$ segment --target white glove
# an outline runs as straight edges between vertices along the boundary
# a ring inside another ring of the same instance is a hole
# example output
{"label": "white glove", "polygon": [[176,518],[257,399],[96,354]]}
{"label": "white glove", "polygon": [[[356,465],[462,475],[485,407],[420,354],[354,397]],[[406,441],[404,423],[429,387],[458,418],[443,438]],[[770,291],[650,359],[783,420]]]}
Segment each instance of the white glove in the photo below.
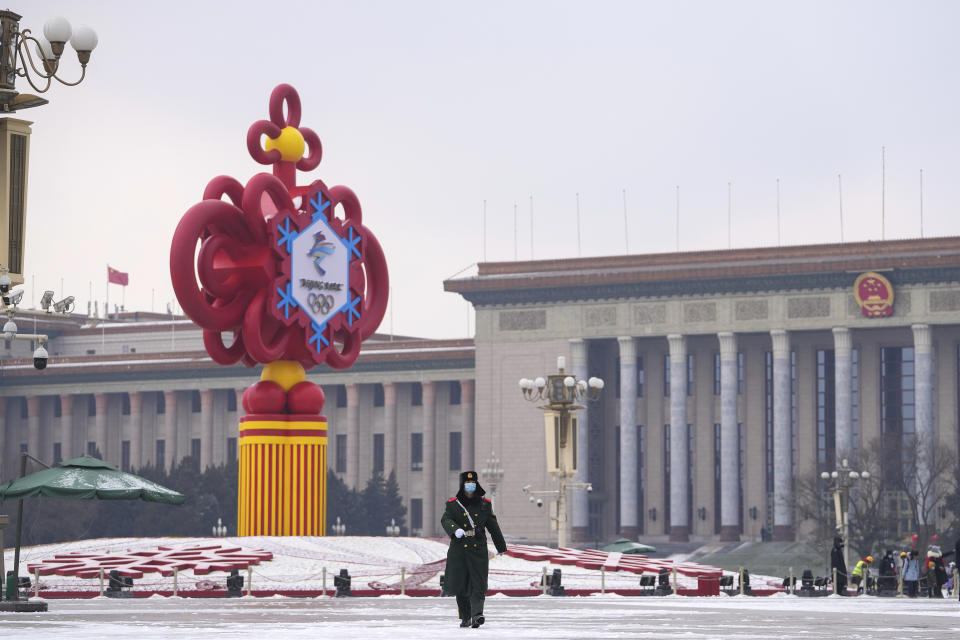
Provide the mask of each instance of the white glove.
{"label": "white glove", "polygon": [[463,538],[465,535],[465,531],[462,529],[458,528],[455,532],[455,537],[458,538]]}

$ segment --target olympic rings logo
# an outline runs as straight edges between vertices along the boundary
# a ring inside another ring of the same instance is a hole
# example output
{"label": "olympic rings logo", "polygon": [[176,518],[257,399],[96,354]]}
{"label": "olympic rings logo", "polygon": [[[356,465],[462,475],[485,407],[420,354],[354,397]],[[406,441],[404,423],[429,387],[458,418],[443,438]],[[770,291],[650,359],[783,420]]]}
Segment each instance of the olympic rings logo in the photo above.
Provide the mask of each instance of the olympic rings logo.
{"label": "olympic rings logo", "polygon": [[328,294],[324,295],[311,292],[308,296],[308,303],[313,312],[326,315],[332,309],[335,302],[333,295]]}

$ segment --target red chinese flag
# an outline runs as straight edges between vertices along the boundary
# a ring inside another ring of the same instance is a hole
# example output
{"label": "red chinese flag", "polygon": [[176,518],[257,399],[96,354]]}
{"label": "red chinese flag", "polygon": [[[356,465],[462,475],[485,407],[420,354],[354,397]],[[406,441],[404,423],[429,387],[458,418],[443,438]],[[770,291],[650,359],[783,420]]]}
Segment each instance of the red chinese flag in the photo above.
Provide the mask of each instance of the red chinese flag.
{"label": "red chinese flag", "polygon": [[113,268],[108,265],[108,282],[118,284],[123,286],[127,286],[129,281],[129,274],[127,273],[121,272]]}

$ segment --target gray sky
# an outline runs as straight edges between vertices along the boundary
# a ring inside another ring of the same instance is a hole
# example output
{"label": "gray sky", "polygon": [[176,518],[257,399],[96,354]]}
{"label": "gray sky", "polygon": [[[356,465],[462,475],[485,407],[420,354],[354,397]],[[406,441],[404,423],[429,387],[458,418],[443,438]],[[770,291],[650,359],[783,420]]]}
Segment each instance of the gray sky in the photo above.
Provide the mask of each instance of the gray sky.
{"label": "gray sky", "polygon": [[[623,189],[626,193],[630,253],[676,250],[675,196],[680,184],[680,250],[727,248],[727,183],[733,182],[732,246],[777,245],[776,180],[780,180],[782,244],[840,241],[837,174],[843,174],[844,240],[881,238],[881,146],[886,146],[886,238],[920,236],[920,169],[924,170],[923,235],[960,235],[960,140],[958,90],[960,4],[953,2],[150,2],[30,0],[9,8],[25,15],[20,25],[40,32],[45,21],[56,14],[95,27],[100,38],[83,85],[53,88],[49,105],[17,114],[33,122],[27,235],[27,295],[63,284],[85,311],[92,280],[94,299],[104,301],[106,263],[130,274],[127,309],[161,309],[173,298],[168,269],[170,236],[183,213],[199,199],[208,179],[227,173],[244,182],[263,168],[246,155],[245,134],[252,121],[266,119],[269,91],[283,81],[295,85],[303,103],[302,125],[315,129],[324,145],[323,163],[300,182],[318,178],[355,189],[363,206],[365,223],[381,239],[391,268],[394,332],[438,338],[468,335],[468,305],[458,296],[442,292],[442,280],[483,259],[481,209],[487,200],[487,260],[514,259],[514,203],[519,213],[517,256],[531,257],[530,196],[533,200],[533,254],[536,259],[577,256],[576,193],[580,194],[582,256],[625,253]],[[72,80],[80,69],[70,48],[62,72]],[[19,91],[33,92],[21,78]]]}

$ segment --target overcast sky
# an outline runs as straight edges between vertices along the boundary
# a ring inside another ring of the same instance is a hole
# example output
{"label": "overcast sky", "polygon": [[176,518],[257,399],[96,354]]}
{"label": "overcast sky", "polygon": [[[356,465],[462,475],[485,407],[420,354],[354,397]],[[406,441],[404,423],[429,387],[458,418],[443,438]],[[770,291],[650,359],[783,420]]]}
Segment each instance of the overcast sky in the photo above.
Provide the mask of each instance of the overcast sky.
{"label": "overcast sky", "polygon": [[[382,241],[390,267],[393,304],[381,330],[435,338],[468,336],[468,305],[458,296],[442,292],[442,281],[477,262],[515,259],[605,255],[677,250],[676,199],[679,184],[679,247],[683,252],[728,247],[728,183],[732,183],[732,247],[841,241],[838,173],[843,175],[843,239],[881,239],[881,147],[886,146],[886,238],[920,236],[920,173],[923,169],[923,235],[960,235],[960,140],[958,92],[960,3],[952,2],[282,2],[21,1],[10,9],[25,14],[20,25],[38,31],[55,14],[95,27],[100,39],[81,86],[51,89],[50,104],[17,114],[33,123],[27,229],[27,299],[48,287],[76,295],[84,312],[92,281],[94,300],[105,299],[106,264],[130,273],[126,308],[161,311],[173,297],[168,268],[170,238],[178,221],[215,175],[229,174],[244,182],[262,168],[245,151],[245,132],[253,121],[266,118],[269,93],[281,81],[297,87],[303,104],[302,124],[318,132],[325,152],[320,167],[301,179],[351,186],[362,201],[365,223]],[[80,71],[69,47],[61,71],[71,81]],[[487,200],[487,240],[484,248],[481,212]],[[779,235],[777,220],[777,178],[782,196]],[[111,286],[110,302],[120,301],[120,286]],[[582,232],[577,235],[577,192]],[[22,78],[18,90],[33,93]]]}

